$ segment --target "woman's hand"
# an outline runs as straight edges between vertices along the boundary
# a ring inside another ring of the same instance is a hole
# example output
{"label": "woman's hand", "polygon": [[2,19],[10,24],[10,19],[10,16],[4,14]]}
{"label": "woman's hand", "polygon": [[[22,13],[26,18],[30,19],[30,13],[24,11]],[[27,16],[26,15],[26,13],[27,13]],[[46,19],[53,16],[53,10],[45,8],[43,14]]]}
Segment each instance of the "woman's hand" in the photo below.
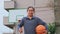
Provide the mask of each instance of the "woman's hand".
{"label": "woman's hand", "polygon": [[22,28],[19,28],[19,32],[22,33],[23,32]]}

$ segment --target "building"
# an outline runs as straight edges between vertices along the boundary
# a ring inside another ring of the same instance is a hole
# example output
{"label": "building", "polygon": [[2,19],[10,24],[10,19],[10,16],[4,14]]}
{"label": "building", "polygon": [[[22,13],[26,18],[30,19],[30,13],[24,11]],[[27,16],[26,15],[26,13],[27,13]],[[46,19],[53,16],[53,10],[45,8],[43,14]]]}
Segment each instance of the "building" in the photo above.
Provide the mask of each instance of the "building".
{"label": "building", "polygon": [[[17,9],[25,9],[29,6],[33,6],[36,10],[35,11],[35,16],[39,17],[40,18],[48,24],[48,23],[52,23],[56,21],[56,26],[58,26],[57,29],[56,33],[60,34],[59,33],[60,28],[59,30],[60,26],[60,18],[59,14],[60,14],[59,10],[60,6],[59,2],[60,0],[12,0],[8,1],[4,1],[4,6],[8,13],[10,9],[11,10],[12,8],[12,10]],[[8,23],[8,17],[5,17],[3,18],[7,20],[4,21],[4,25],[5,25],[11,28],[14,29],[15,27],[15,24],[12,24]],[[11,27],[11,26],[12,26],[13,27]],[[16,30],[17,29],[15,29],[15,30]]]}

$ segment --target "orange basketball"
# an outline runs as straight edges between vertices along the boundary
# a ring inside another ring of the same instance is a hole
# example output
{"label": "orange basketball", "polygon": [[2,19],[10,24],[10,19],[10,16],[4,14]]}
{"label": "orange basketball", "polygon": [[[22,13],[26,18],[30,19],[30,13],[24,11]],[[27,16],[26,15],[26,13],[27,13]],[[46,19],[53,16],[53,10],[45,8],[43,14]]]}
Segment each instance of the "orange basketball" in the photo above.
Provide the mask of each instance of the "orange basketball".
{"label": "orange basketball", "polygon": [[36,33],[39,34],[46,34],[46,27],[42,25],[38,25],[36,28]]}

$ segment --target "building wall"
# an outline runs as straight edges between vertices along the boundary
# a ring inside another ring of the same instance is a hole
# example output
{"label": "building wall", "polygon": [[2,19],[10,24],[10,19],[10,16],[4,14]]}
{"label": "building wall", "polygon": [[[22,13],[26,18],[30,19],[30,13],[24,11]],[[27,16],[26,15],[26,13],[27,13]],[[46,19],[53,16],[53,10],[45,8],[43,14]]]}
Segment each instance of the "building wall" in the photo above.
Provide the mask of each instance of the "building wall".
{"label": "building wall", "polygon": [[[29,6],[33,6],[35,9],[35,16],[39,17],[41,19],[47,23],[51,23],[55,21],[54,10],[54,0],[11,0],[14,1],[15,5],[14,3],[14,8],[19,8],[17,9],[22,8],[27,8]],[[12,5],[12,4],[11,3],[11,5]]]}
{"label": "building wall", "polygon": [[15,8],[28,8],[26,7],[31,6],[35,7],[35,16],[39,17],[40,18],[47,23],[51,23],[55,21],[54,10],[54,0],[12,0],[15,1]]}
{"label": "building wall", "polygon": [[[13,0],[9,2],[9,1],[5,2],[5,7],[6,9],[9,9],[10,6],[12,9],[13,7],[17,9],[17,8],[27,8],[28,6],[33,6],[35,8],[35,16],[39,17],[39,18],[41,18],[43,21],[45,21],[46,23],[51,23],[55,21],[55,16],[54,16],[54,0]],[[14,5],[11,4],[11,2],[14,3]],[[8,4],[8,6],[6,6],[6,4]],[[9,5],[12,5],[12,6]],[[13,1],[13,2],[12,1]],[[9,6],[9,7],[8,7]]]}
{"label": "building wall", "polygon": [[55,0],[55,15],[56,27],[56,34],[60,34],[60,0]]}

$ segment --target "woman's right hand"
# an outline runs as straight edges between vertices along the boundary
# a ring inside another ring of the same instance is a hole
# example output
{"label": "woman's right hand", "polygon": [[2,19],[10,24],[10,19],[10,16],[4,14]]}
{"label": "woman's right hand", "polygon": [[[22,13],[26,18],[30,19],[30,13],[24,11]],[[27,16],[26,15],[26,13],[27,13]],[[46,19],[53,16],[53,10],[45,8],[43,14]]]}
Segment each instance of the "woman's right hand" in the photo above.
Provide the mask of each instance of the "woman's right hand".
{"label": "woman's right hand", "polygon": [[19,28],[19,32],[22,33],[23,32],[22,28]]}

